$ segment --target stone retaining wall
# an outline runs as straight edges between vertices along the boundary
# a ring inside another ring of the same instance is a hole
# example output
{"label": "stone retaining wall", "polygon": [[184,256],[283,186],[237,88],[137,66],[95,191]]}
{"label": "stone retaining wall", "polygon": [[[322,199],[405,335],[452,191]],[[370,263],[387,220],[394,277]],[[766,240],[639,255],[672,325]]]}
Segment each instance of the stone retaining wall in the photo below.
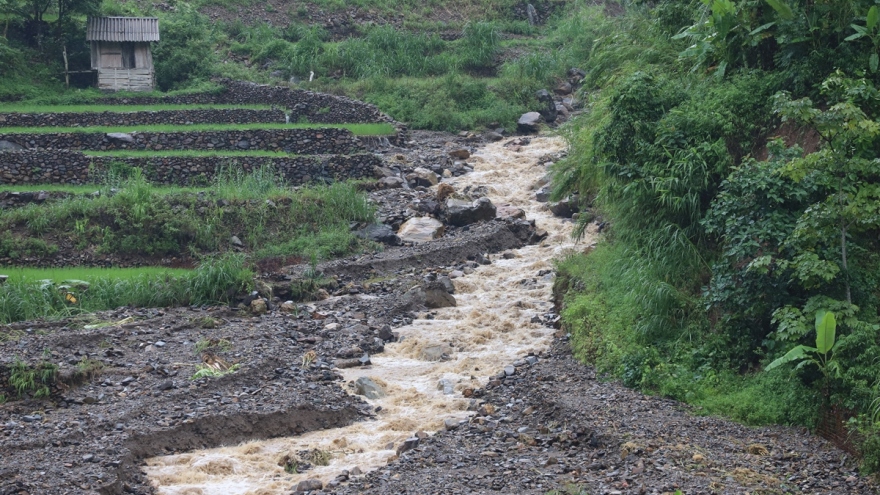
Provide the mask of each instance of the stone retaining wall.
{"label": "stone retaining wall", "polygon": [[158,125],[219,124],[286,123],[285,112],[279,109],[272,110],[242,109],[201,109],[179,110],[139,111],[132,112],[124,111],[44,113],[0,113],[0,131],[5,127],[48,127]]}
{"label": "stone retaining wall", "polygon": [[272,165],[278,173],[295,186],[324,179],[339,180],[374,177],[374,168],[382,165],[381,157],[372,154],[338,155],[320,155],[285,157],[163,157],[157,156],[130,158],[88,156],[76,151],[25,150],[0,153],[0,184],[84,184],[100,182],[108,168],[115,163],[120,163],[143,170],[146,178],[152,182],[171,185],[204,185],[210,183],[219,168],[234,167],[250,171],[266,165]]}
{"label": "stone retaining wall", "polygon": [[349,130],[338,128],[308,129],[262,129],[239,131],[159,132],[142,132],[126,134],[119,137],[111,137],[107,134],[83,132],[48,134],[0,134],[0,139],[12,142],[29,149],[87,150],[98,151],[129,150],[246,150],[281,151],[298,154],[349,154],[366,151],[363,145]]}
{"label": "stone retaining wall", "polygon": [[138,96],[123,98],[105,98],[98,102],[102,104],[125,104],[140,105],[163,104],[220,104],[239,105],[250,104],[275,105],[289,113],[291,123],[305,119],[313,123],[365,123],[386,122],[394,125],[398,135],[390,141],[401,146],[407,141],[407,129],[405,125],[395,121],[373,105],[346,97],[314,92],[282,86],[271,86],[239,81],[221,80],[224,89],[218,92],[158,97],[146,96]]}

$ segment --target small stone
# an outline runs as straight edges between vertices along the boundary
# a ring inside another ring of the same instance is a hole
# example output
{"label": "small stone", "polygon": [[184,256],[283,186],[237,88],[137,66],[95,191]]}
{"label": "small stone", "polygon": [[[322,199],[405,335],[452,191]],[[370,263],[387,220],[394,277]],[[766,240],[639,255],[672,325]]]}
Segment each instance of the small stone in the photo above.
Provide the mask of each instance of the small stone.
{"label": "small stone", "polygon": [[442,379],[438,381],[437,387],[437,391],[438,390],[442,391],[444,395],[451,395],[455,393],[454,384],[448,379]]}
{"label": "small stone", "polygon": [[243,243],[242,242],[237,236],[234,235],[230,237],[229,241],[232,246],[237,247],[243,247]]}
{"label": "small stone", "polygon": [[450,157],[463,160],[468,159],[472,154],[466,149],[459,149],[457,150],[451,151],[448,153]]}
{"label": "small stone", "polygon": [[286,301],[281,304],[280,308],[282,312],[287,313],[295,313],[297,312],[297,308],[296,304],[292,301]]}
{"label": "small stone", "polygon": [[365,353],[363,356],[358,359],[359,362],[361,366],[371,365],[371,361],[369,355]]}
{"label": "small stone", "polygon": [[95,455],[91,454],[86,454],[82,456],[83,463],[84,462],[95,462],[96,458],[95,459]]}
{"label": "small stone", "polygon": [[161,341],[156,341],[153,345],[156,347],[160,347],[160,348],[165,346],[166,344],[165,342],[160,340]]}
{"label": "small stone", "polygon": [[504,367],[504,374],[507,376],[511,376],[515,374],[516,373],[516,369],[513,365],[509,365]]}
{"label": "small stone", "polygon": [[449,418],[444,421],[444,427],[446,431],[452,431],[456,429],[460,426],[460,424],[459,420],[453,418]]}
{"label": "small stone", "polygon": [[390,342],[396,340],[396,338],[390,326],[389,325],[385,325],[379,329],[378,334],[379,338],[386,342]]}

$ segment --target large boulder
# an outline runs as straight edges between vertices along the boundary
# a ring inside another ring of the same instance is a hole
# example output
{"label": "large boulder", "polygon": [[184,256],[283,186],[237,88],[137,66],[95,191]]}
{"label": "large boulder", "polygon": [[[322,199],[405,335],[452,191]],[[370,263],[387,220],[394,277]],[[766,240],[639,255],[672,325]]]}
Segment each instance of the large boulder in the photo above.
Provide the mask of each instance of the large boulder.
{"label": "large boulder", "polygon": [[397,246],[401,244],[401,239],[398,237],[390,226],[383,224],[372,224],[354,233],[357,237],[392,246]]}
{"label": "large boulder", "polygon": [[446,204],[447,208],[447,213],[446,217],[449,224],[456,226],[463,226],[482,221],[495,219],[496,213],[496,208],[487,197],[482,197],[472,202],[452,198],[448,199]]}
{"label": "large boulder", "polygon": [[541,114],[537,112],[529,112],[522,115],[517,122],[517,127],[520,132],[529,133],[535,133],[539,132],[540,126],[543,120]]}
{"label": "large boulder", "polygon": [[550,92],[543,88],[535,93],[536,98],[539,104],[539,109],[538,111],[548,124],[555,121],[557,117],[557,112],[556,105]]}
{"label": "large boulder", "polygon": [[439,221],[430,217],[413,217],[402,224],[397,234],[403,242],[427,242],[442,236],[445,230],[444,225]]}
{"label": "large boulder", "polygon": [[564,218],[570,218],[579,211],[579,206],[577,197],[572,197],[570,196],[558,202],[550,202],[548,205],[552,213],[556,216]]}
{"label": "large boulder", "polygon": [[17,143],[5,140],[0,140],[0,151],[18,151],[26,149]]}

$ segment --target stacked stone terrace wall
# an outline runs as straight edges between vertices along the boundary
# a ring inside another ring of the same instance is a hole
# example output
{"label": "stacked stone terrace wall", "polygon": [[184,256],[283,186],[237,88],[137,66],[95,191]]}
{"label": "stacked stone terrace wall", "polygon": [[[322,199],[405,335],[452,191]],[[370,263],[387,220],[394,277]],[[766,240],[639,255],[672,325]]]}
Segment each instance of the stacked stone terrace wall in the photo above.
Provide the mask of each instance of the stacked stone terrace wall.
{"label": "stacked stone terrace wall", "polygon": [[163,132],[143,132],[126,134],[130,139],[113,138],[106,134],[85,132],[46,134],[0,134],[0,139],[12,142],[29,149],[58,149],[104,151],[127,150],[223,150],[232,151],[251,150],[280,151],[299,154],[351,154],[365,151],[363,144],[349,130],[340,128],[308,129],[262,129],[235,131]]}
{"label": "stacked stone terrace wall", "polygon": [[241,109],[204,109],[141,111],[130,112],[126,111],[42,113],[0,113],[0,133],[3,127],[69,127],[149,125],[222,124],[286,123],[285,112],[280,109]]}
{"label": "stacked stone terrace wall", "polygon": [[260,157],[244,156],[223,158],[213,157],[165,157],[157,156],[130,158],[89,156],[77,151],[26,150],[0,153],[0,184],[87,184],[100,182],[107,170],[119,163],[140,168],[151,182],[172,185],[207,185],[222,167],[232,167],[248,172],[269,164],[294,186],[322,180],[335,180],[358,179],[373,177],[375,168],[382,165],[382,159],[374,154],[296,156],[290,157]]}
{"label": "stacked stone terrace wall", "polygon": [[139,105],[162,104],[218,104],[241,105],[252,104],[275,105],[289,113],[291,122],[297,122],[303,119],[313,123],[371,123],[386,122],[392,124],[397,131],[397,137],[390,140],[395,144],[403,145],[407,138],[407,128],[402,124],[397,122],[373,105],[346,97],[289,88],[285,86],[270,86],[238,81],[222,80],[224,89],[216,93],[205,93],[159,97],[143,96],[128,97],[123,99],[109,97],[99,101],[103,104],[135,104]]}

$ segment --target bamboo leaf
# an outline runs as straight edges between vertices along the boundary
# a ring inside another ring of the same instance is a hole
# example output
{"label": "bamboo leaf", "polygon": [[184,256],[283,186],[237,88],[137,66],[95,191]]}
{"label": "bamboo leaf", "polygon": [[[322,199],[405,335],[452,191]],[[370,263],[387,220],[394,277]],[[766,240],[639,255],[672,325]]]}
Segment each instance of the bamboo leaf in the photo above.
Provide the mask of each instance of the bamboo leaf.
{"label": "bamboo leaf", "polygon": [[836,326],[836,321],[833,313],[819,310],[816,314],[816,330],[817,334],[816,341],[816,348],[819,353],[826,354],[833,348],[835,342]]}
{"label": "bamboo leaf", "polygon": [[877,53],[872,53],[869,59],[869,62],[870,68],[872,72],[876,72],[878,69],[878,65],[880,65],[880,58]]}
{"label": "bamboo leaf", "polygon": [[869,31],[874,30],[880,20],[880,9],[875,5],[869,9],[867,16],[867,28]]}

